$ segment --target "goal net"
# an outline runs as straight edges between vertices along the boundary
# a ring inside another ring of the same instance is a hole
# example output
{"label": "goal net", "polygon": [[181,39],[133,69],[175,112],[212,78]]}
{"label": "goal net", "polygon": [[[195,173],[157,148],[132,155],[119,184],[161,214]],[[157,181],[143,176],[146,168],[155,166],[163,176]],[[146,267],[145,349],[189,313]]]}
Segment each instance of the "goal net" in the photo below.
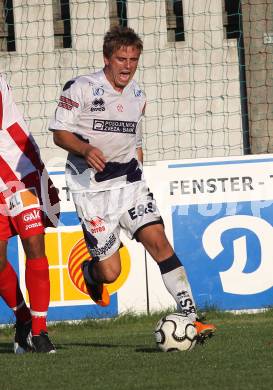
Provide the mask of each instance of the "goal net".
{"label": "goal net", "polygon": [[43,159],[48,163],[57,155],[61,157],[65,154],[54,146],[48,130],[49,119],[53,114],[61,88],[70,78],[97,70],[103,66],[102,49],[103,36],[110,26],[117,23],[130,26],[143,38],[144,48],[136,78],[147,94],[147,105],[143,128],[144,151],[146,163],[158,160],[238,155],[249,153],[266,153],[272,151],[272,134],[273,130],[272,113],[272,52],[273,36],[271,0],[116,0],[39,0],[4,0],[0,5],[0,71],[5,74],[13,89],[14,95],[41,149]]}

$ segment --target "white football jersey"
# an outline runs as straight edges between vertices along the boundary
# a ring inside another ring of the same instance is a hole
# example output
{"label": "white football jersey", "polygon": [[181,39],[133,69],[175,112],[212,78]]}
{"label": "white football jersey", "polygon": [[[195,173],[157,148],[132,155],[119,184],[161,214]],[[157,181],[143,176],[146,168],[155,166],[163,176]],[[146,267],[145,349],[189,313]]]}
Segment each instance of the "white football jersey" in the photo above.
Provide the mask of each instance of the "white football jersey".
{"label": "white football jersey", "polygon": [[65,130],[73,133],[82,140],[101,150],[106,158],[106,166],[102,173],[87,165],[84,157],[69,153],[66,169],[67,184],[71,191],[100,191],[115,188],[120,188],[128,184],[142,179],[142,167],[138,161],[136,148],[141,146],[142,137],[141,132],[141,119],[146,100],[145,94],[134,80],[131,80],[121,93],[115,90],[106,78],[103,70],[96,73],[78,77],[67,82],[64,87],[54,116],[49,125],[50,130]]}
{"label": "white football jersey", "polygon": [[36,170],[42,168],[42,164],[38,147],[28,130],[25,121],[15,105],[10,88],[2,76],[0,76],[0,190],[1,192],[14,185],[28,174]]}

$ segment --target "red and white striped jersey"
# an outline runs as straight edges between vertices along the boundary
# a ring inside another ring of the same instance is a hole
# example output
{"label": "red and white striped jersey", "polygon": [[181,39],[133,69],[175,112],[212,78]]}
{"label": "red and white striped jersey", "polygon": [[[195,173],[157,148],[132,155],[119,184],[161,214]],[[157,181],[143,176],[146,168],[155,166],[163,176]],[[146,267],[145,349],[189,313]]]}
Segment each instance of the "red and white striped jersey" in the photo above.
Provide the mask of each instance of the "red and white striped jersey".
{"label": "red and white striped jersey", "polygon": [[0,191],[2,192],[30,173],[36,170],[41,170],[43,166],[40,156],[39,149],[32,136],[28,130],[26,124],[13,99],[10,87],[7,84],[3,77],[0,74]]}

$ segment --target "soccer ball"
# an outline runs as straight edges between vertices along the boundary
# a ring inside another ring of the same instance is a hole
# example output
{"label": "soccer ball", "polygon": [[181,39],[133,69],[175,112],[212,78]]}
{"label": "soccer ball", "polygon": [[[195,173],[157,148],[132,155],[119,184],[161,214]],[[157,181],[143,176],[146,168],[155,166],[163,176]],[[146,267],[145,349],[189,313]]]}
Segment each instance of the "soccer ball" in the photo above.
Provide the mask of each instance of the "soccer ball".
{"label": "soccer ball", "polygon": [[156,342],[158,346],[161,350],[165,352],[176,351],[188,351],[193,349],[196,343],[197,339],[197,331],[194,325],[188,318],[183,315],[179,313],[172,313],[160,319],[156,326],[155,331],[155,336]]}

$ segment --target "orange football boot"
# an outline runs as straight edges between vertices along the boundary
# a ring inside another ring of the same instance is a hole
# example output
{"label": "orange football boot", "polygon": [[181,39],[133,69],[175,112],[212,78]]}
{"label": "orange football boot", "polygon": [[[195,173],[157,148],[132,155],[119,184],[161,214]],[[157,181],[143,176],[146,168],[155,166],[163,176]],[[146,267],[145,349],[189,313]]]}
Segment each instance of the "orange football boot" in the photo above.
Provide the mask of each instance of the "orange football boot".
{"label": "orange football boot", "polygon": [[216,330],[216,327],[212,324],[207,324],[203,323],[200,321],[196,321],[195,320],[194,325],[197,331],[197,336],[203,339],[207,338],[212,336]]}

